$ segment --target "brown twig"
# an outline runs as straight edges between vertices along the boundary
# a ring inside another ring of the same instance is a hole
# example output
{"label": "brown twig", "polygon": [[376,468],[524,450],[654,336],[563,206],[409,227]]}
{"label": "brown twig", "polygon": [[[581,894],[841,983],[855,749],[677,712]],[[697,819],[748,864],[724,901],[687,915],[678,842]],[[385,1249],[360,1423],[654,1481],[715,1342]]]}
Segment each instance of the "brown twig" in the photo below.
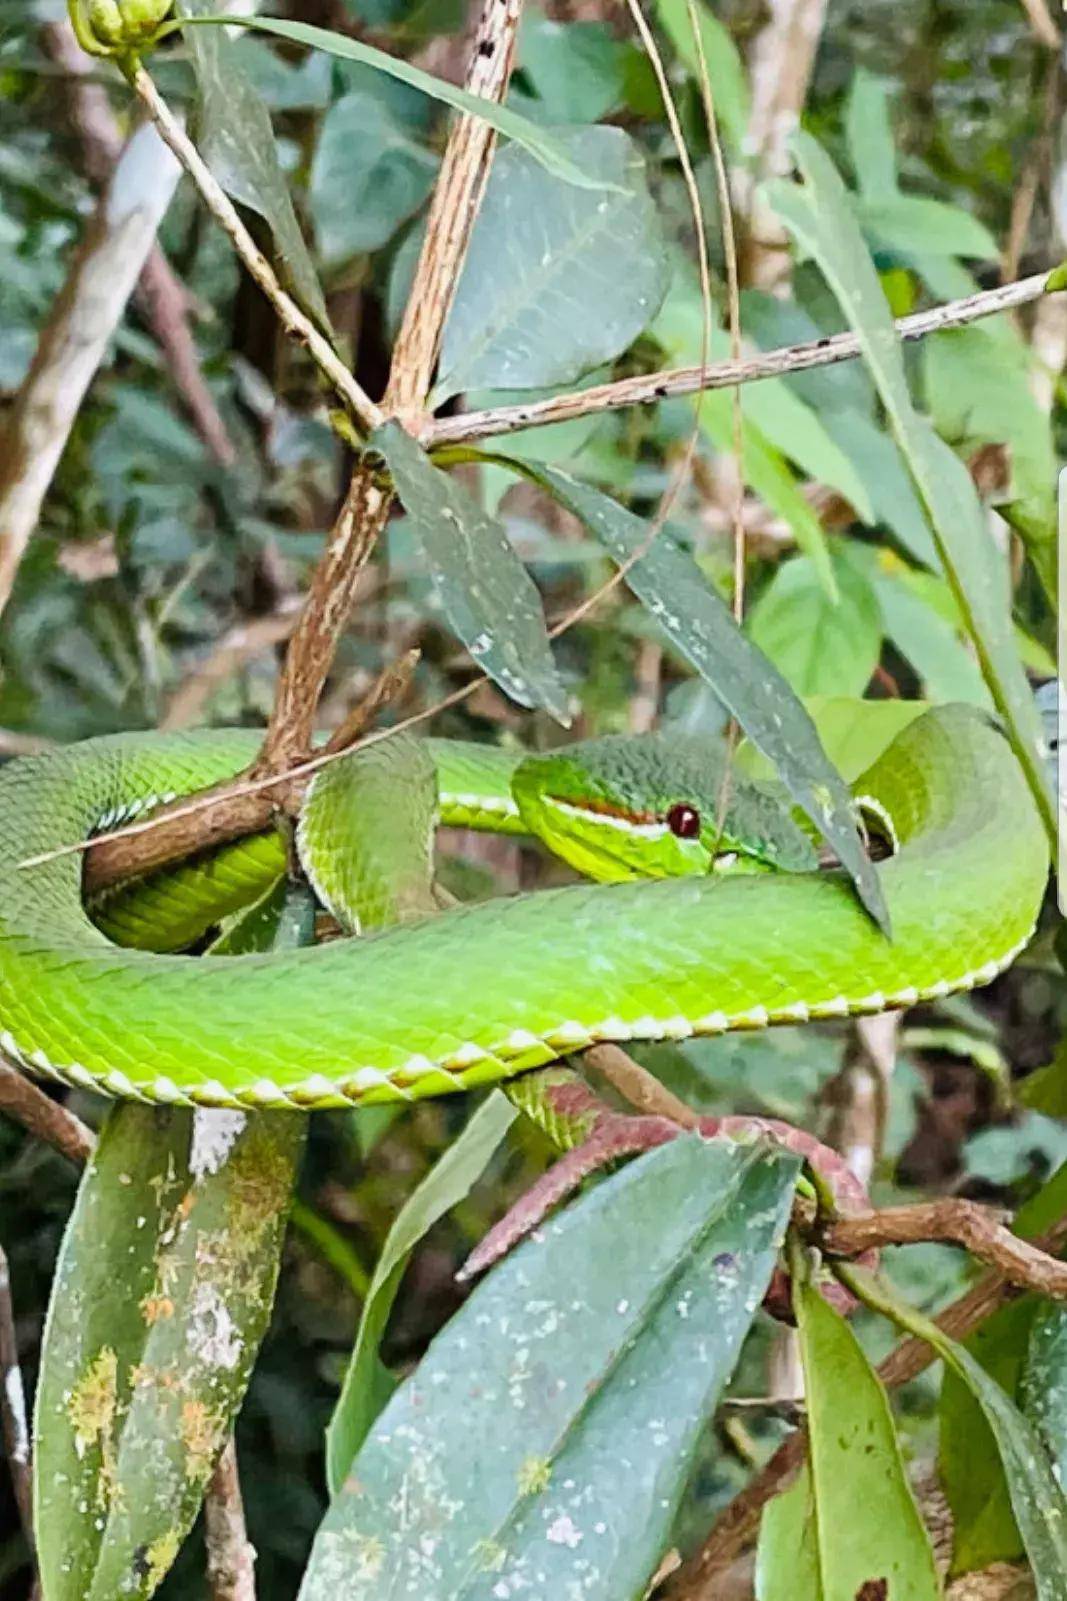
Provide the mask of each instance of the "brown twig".
{"label": "brown twig", "polygon": [[248,272],[268,298],[285,332],[304,346],[324,377],[348,407],[354,419],[369,431],[382,421],[382,411],[368,396],[334,350],[330,342],[282,286],[269,261],[257,247],[237,211],[160,94],[152,78],[141,64],[130,73],[130,83],[158,132],[193,181],[210,212],[229,237]]}
{"label": "brown twig", "polygon": [[611,1084],[618,1094],[640,1113],[665,1119],[685,1128],[696,1128],[701,1120],[698,1115],[620,1047],[610,1042],[589,1047],[583,1054],[582,1061]]}
{"label": "brown twig", "polygon": [[23,1533],[32,1556],[35,1549],[33,1522],[30,1439],[11,1294],[10,1274],[7,1256],[0,1245],[0,1421],[16,1504]]}
{"label": "brown twig", "polygon": [[[682,1565],[663,1593],[663,1601],[704,1601],[715,1594],[716,1578],[732,1564],[755,1535],[764,1506],[787,1486],[804,1461],[807,1445],[807,1431],[799,1429],[780,1446],[760,1471],[722,1513],[702,1547]],[[942,1312],[935,1321],[942,1330],[955,1339],[963,1339],[1018,1291],[998,1273],[990,1273]],[[936,1354],[923,1340],[909,1338],[895,1348],[877,1370],[883,1383],[892,1390],[910,1382],[936,1359]],[[1037,1248],[1053,1256],[1067,1239],[1067,1216],[1035,1243]]]}
{"label": "brown twig", "polygon": [[[486,182],[495,141],[495,131],[482,119],[463,114],[453,123],[429,211],[427,229],[395,347],[385,403],[388,410],[413,430],[421,419],[436,360],[444,323],[451,305]],[[477,26],[465,87],[470,92],[496,102],[502,101],[510,79],[522,0],[485,0]]]}
{"label": "brown twig", "polygon": [[[859,337],[852,333],[840,333],[813,341],[707,367],[688,366],[620,380],[534,402],[460,413],[427,422],[419,438],[426,449],[471,442],[587,415],[655,402],[666,398],[739,385],[850,360],[861,354]],[[1047,271],[913,314],[895,322],[899,338],[910,341],[938,331],[959,327],[1033,301],[1046,294]]]}
{"label": "brown twig", "polygon": [[[135,296],[164,355],[175,386],[203,443],[221,466],[230,467],[236,459],[235,448],[202,373],[189,323],[190,297],[157,243],[153,245],[144,264]],[[45,51],[67,76],[69,113],[81,139],[86,173],[98,184],[106,184],[120,156],[125,141],[103,85],[92,79],[93,62],[78,46],[68,19],[44,25],[41,35]]]}
{"label": "brown twig", "polygon": [[81,1166],[87,1161],[94,1144],[94,1137],[90,1129],[73,1114],[53,1100],[19,1071],[0,1060],[0,1111],[18,1122],[32,1134],[57,1150],[75,1164]]}
{"label": "brown twig", "polygon": [[204,1508],[208,1584],[212,1601],[255,1601],[255,1567],[256,1553],[247,1536],[235,1445],[231,1435],[219,1459],[206,1496]]}
{"label": "brown twig", "polygon": [[999,1215],[978,1204],[964,1199],[946,1198],[927,1203],[893,1207],[836,1220],[821,1231],[821,1240],[832,1254],[853,1257],[876,1247],[932,1242],[959,1245],[997,1272],[1008,1283],[1057,1299],[1067,1298],[1067,1265],[1011,1232]]}
{"label": "brown twig", "polygon": [[420,658],[420,650],[412,649],[383,670],[333,733],[325,746],[326,753],[330,754],[350,749],[370,727],[384,706],[401,702],[409,689]]}

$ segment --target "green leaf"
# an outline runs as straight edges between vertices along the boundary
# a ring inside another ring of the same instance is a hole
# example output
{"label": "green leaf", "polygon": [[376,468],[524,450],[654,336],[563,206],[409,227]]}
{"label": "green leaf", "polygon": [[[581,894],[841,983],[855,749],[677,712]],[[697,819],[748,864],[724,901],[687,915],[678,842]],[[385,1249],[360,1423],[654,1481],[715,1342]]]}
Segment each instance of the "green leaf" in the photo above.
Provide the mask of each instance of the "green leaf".
{"label": "green leaf", "polygon": [[1038,1308],[1032,1326],[1021,1379],[1021,1396],[1024,1413],[1036,1427],[1048,1450],[1058,1482],[1062,1485],[1067,1477],[1067,1310],[1062,1303],[1045,1303]]}
{"label": "green leaf", "polygon": [[757,1601],[824,1601],[819,1581],[819,1559],[810,1471],[806,1465],[791,1487],[769,1502],[761,1519],[756,1556],[755,1586]]}
{"label": "green leaf", "polygon": [[[1013,1513],[1006,1475],[997,1450],[995,1436],[983,1410],[965,1380],[948,1367],[944,1376],[940,1397],[938,1459],[939,1478],[953,1515],[952,1572],[963,1573],[986,1567],[996,1561],[1014,1561],[1022,1555],[1023,1546]],[[997,1310],[966,1342],[967,1349],[989,1377],[1013,1402],[1019,1398],[1019,1380],[1038,1303],[1030,1296]]]}
{"label": "green leaf", "polygon": [[559,123],[595,123],[625,98],[627,67],[632,48],[615,37],[604,22],[560,22],[529,6],[524,12],[519,35],[518,58],[521,69],[533,87],[549,120]]}
{"label": "green leaf", "polygon": [[854,75],[847,100],[845,122],[847,142],[860,193],[865,202],[872,203],[894,198],[897,193],[897,164],[889,108],[889,89],[886,83],[861,68]]}
{"label": "green leaf", "polygon": [[861,200],[856,209],[859,224],[876,243],[904,255],[919,251],[925,255],[964,256],[996,260],[999,253],[997,244],[987,228],[976,218],[960,207],[926,197],[897,194],[891,196]]}
{"label": "green leaf", "polygon": [[798,1163],[783,1151],[685,1135],[634,1162],[576,1202],[495,1269],[431,1346],[418,1369],[380,1415],[318,1532],[300,1601],[368,1601],[412,1586],[420,1601],[481,1601],[518,1593],[536,1577],[536,1594],[604,1601],[641,1596],[663,1553],[690,1463],[766,1287],[789,1211]]}
{"label": "green leaf", "polygon": [[965,1347],[950,1339],[937,1325],[911,1307],[899,1302],[883,1285],[861,1270],[851,1269],[842,1275],[867,1303],[931,1346],[971,1391],[991,1431],[1004,1469],[1010,1500],[1036,1583],[1038,1601],[1064,1601],[1067,1596],[1067,1502],[1054,1476],[1047,1452],[1035,1428]]}
{"label": "green leaf", "polygon": [[858,836],[847,789],[823,751],[811,719],[782,675],[739,629],[726,605],[693,561],[664,529],[652,540],[650,526],[605,495],[556,468],[517,466],[533,474],[589,528],[619,566],[626,565],[626,582],[681,653],[705,679],[754,744],[772,763],[776,773],[848,870],[865,907],[887,932],[888,916],[878,879]]}
{"label": "green leaf", "polygon": [[375,431],[368,444],[384,458],[425,560],[442,611],[476,663],[521,705],[543,707],[565,726],[569,721],[567,697],[555,668],[537,587],[518,558],[499,523],[487,516],[456,479],[437,468],[400,425],[392,421]]}
{"label": "green leaf", "polygon": [[869,1591],[891,1601],[938,1601],[940,1590],[929,1538],[908,1484],[888,1399],[851,1328],[811,1283],[794,1284],[793,1299],[803,1366],[810,1442],[809,1457],[819,1601],[852,1601]]}
{"label": "green leaf", "polygon": [[[300,229],[284,174],[281,169],[268,110],[245,71],[237,48],[222,31],[212,28],[191,27],[185,30],[199,94],[200,148],[216,179],[234,200],[261,215],[270,227],[283,277],[304,308],[324,330],[329,328],[329,318],[317,275]],[[211,0],[181,0],[179,10],[185,22],[200,21]]]}
{"label": "green leaf", "polygon": [[838,598],[835,604],[828,596],[812,561],[804,555],[783,563],[750,614],[746,630],[755,645],[774,663],[800,696],[834,692],[861,696],[878,662],[882,637],[882,621],[879,603],[869,583],[851,562],[839,559],[833,563]]}
{"label": "green leaf", "polygon": [[849,197],[833,164],[811,136],[797,135],[794,148],[805,179],[804,187],[780,183],[769,186],[773,205],[799,243],[812,254],[858,336],[863,353],[927,511],[941,562],[979,656],[985,680],[1004,721],[1055,850],[1056,826],[1052,800],[1039,756],[1039,723],[1024,672],[1015,652],[1005,565],[994,545],[970,473],[911,404],[900,345],[880,283],[850,210]]}
{"label": "green leaf", "polygon": [[[186,23],[209,24],[220,27],[238,26],[267,33],[348,60],[372,67],[460,111],[478,117],[531,154],[535,160],[560,179],[584,190],[602,190],[603,183],[574,164],[559,137],[541,128],[514,111],[441,80],[403,60],[331,30],[299,22],[263,17],[213,16],[199,15],[185,19]],[[193,35],[200,31],[198,26],[192,28]]]}
{"label": "green leaf", "polygon": [[[693,8],[698,21],[705,63],[718,122],[728,142],[740,149],[747,132],[750,110],[747,80],[739,51],[731,33],[703,0],[695,0]],[[657,0],[656,8],[659,20],[680,59],[694,78],[700,79],[700,55],[694,40],[688,0]]]}
{"label": "green leaf", "polygon": [[290,1194],[306,1131],[306,1118],[282,1113],[184,1112],[129,1103],[112,1110],[84,1175],[61,1250],[46,1330],[36,1408],[35,1515],[45,1601],[114,1601],[114,1597],[149,1597],[170,1566],[199,1508],[202,1495],[244,1393],[260,1341],[269,1321]]}
{"label": "green leaf", "polygon": [[926,696],[935,702],[962,701],[986,707],[992,705],[989,694],[977,664],[954,628],[929,604],[922,594],[908,587],[897,570],[889,569],[874,575],[873,586],[881,611],[886,634],[900,654],[911,664],[923,685]]}
{"label": "green leaf", "polygon": [[653,319],[668,285],[669,267],[658,215],[648,190],[643,159],[636,143],[620,129],[588,126],[558,136],[573,161],[608,186],[595,198],[545,171],[525,150],[504,149],[495,160],[444,331],[434,405],[469,388],[523,389],[569,383],[593,367],[622,353]]}
{"label": "green leaf", "polygon": [[384,1243],[362,1311],[356,1340],[338,1401],[327,1430],[326,1445],[327,1482],[331,1495],[337,1494],[356,1456],[395,1383],[378,1356],[381,1338],[411,1253],[432,1226],[470,1192],[503,1140],[517,1112],[500,1090],[494,1090],[471,1118],[466,1127],[413,1192],[397,1216]]}
{"label": "green leaf", "polygon": [[375,251],[388,242],[401,224],[421,206],[432,186],[439,162],[375,96],[364,92],[352,92],[333,104],[323,123],[311,171],[309,198],[319,250],[328,266],[362,253]]}

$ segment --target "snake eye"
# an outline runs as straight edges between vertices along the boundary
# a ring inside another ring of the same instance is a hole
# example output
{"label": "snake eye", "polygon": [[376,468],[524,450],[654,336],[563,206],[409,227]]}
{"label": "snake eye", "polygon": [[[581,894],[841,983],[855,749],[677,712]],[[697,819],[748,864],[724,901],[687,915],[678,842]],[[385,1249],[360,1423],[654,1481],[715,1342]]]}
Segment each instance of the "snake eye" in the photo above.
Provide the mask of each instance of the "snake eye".
{"label": "snake eye", "polygon": [[672,806],[666,814],[666,822],[671,832],[677,837],[683,839],[692,839],[700,837],[701,821],[699,812],[689,804],[679,803]]}

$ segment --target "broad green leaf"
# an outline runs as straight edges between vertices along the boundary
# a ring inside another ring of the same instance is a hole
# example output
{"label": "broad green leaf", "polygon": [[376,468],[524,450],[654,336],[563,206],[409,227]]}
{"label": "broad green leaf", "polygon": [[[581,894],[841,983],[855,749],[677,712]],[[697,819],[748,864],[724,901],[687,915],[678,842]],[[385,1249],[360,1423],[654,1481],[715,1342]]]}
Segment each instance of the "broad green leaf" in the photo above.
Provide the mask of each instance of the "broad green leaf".
{"label": "broad green leaf", "polygon": [[868,417],[857,410],[840,410],[825,416],[826,428],[862,476],[872,504],[876,521],[885,525],[912,558],[931,567],[939,566],[937,553],[923,508],[895,440]]}
{"label": "broad green leaf", "polygon": [[288,1204],[307,1119],[283,1113],[187,1112],[128,1104],[111,1111],[82,1182],[60,1254],[47,1324],[36,1407],[35,1506],[44,1601],[107,1601],[150,1596],[171,1564],[192,1522],[241,1400],[270,1315]]}
{"label": "broad green leaf", "polygon": [[327,1430],[326,1445],[327,1482],[332,1495],[338,1493],[356,1455],[396,1383],[378,1356],[381,1338],[411,1253],[430,1228],[470,1192],[503,1140],[517,1112],[502,1093],[496,1089],[472,1116],[465,1128],[407,1200],[389,1231],[363,1306],[356,1340],[338,1401]]}
{"label": "broad green leaf", "polygon": [[534,7],[525,8],[519,33],[518,63],[542,103],[546,117],[555,123],[594,123],[625,99],[627,62],[633,47],[616,38],[604,22],[560,22]]}
{"label": "broad green leaf", "polygon": [[908,587],[895,571],[874,574],[873,586],[881,611],[886,635],[903,657],[911,664],[922,683],[927,697],[935,702],[962,701],[986,707],[992,703],[976,661],[953,627],[917,593]]}
{"label": "broad green leaf", "polygon": [[398,423],[387,423],[372,435],[369,446],[384,458],[426,561],[436,596],[446,618],[477,664],[520,704],[543,707],[565,726],[569,720],[567,698],[554,665],[539,594],[499,523],[487,516],[455,478],[438,469]]}
{"label": "broad green leaf", "polygon": [[964,256],[995,260],[999,253],[997,244],[987,228],[968,212],[957,206],[926,197],[897,194],[888,197],[864,198],[857,204],[856,213],[861,227],[876,243],[905,255],[918,251],[928,256],[937,255]]}
{"label": "broad green leaf", "polygon": [[[732,35],[704,0],[694,0],[693,9],[699,27],[704,59],[718,122],[727,140],[736,148],[741,148],[748,127],[750,106],[747,81],[741,57]],[[698,83],[701,75],[700,54],[694,40],[688,0],[657,0],[656,9],[659,20],[680,59]]]}
{"label": "broad green leaf", "polygon": [[659,219],[647,186],[643,158],[636,143],[619,128],[585,127],[558,136],[574,163],[606,185],[595,197],[547,172],[525,150],[504,149],[495,160],[444,331],[434,404],[472,387],[524,389],[570,383],[591,368],[622,353],[655,316],[667,287],[669,268]]}
{"label": "broad green leaf", "polygon": [[894,198],[897,193],[897,163],[889,107],[889,89],[886,83],[861,68],[854,75],[847,100],[845,121],[847,142],[860,193],[865,202],[874,203]]}
{"label": "broad green leaf", "polygon": [[852,1268],[847,1277],[850,1284],[861,1290],[864,1300],[929,1345],[969,1389],[982,1412],[995,1441],[1004,1470],[1011,1504],[1036,1584],[1038,1601],[1064,1601],[1067,1596],[1067,1501],[1053,1473],[1047,1451],[1037,1431],[998,1384],[964,1346],[949,1338],[937,1325],[910,1306],[905,1306],[866,1273]]}
{"label": "broad green leaf", "polygon": [[438,165],[437,158],[373,95],[355,91],[334,103],[323,122],[311,170],[309,198],[319,250],[328,266],[379,248],[389,241],[401,224],[419,208],[430,191]]}
{"label": "broad green leaf", "polygon": [[[301,22],[262,17],[214,16],[199,15],[185,19],[187,23],[254,29],[376,69],[464,113],[481,118],[501,134],[527,150],[535,160],[560,179],[584,190],[603,190],[603,180],[588,175],[572,161],[560,138],[510,109],[439,79],[408,62],[336,32]],[[193,34],[212,30],[195,26],[188,30]]]}
{"label": "broad green leaf", "polygon": [[940,1590],[929,1538],[908,1484],[888,1398],[849,1325],[810,1283],[794,1284],[793,1299],[805,1380],[812,1510],[815,1537],[819,1601],[852,1601],[868,1592],[890,1601],[938,1601]]}
{"label": "broad green leaf", "polygon": [[605,495],[561,471],[546,466],[535,469],[518,464],[521,471],[535,472],[540,481],[589,528],[619,566],[626,565],[626,582],[681,653],[706,680],[755,746],[771,761],[779,777],[848,870],[864,905],[884,930],[888,930],[888,916],[878,879],[857,833],[848,790],[823,751],[810,718],[784,677],[738,628],[728,608],[694,562],[664,530],[653,539],[651,526]]}
{"label": "broad green leaf", "polygon": [[872,586],[851,562],[839,559],[833,563],[838,600],[830,600],[809,557],[799,556],[782,564],[749,615],[746,629],[753,642],[774,663],[800,696],[836,692],[861,696],[877,664],[882,642],[882,616]]}
{"label": "broad green leaf", "polygon": [[[268,110],[246,73],[237,47],[220,29],[191,27],[185,30],[199,94],[199,146],[216,179],[234,200],[261,215],[271,230],[281,271],[299,302],[323,329],[329,329],[328,313],[312,260],[302,235],[279,161]],[[210,8],[211,0],[180,0],[179,11],[184,21],[199,20]],[[228,22],[253,20],[228,18]]]}
{"label": "broad green leaf", "polygon": [[812,254],[860,340],[862,351],[928,513],[941,562],[979,656],[986,683],[1001,714],[1055,849],[1055,817],[1039,754],[1039,723],[1027,682],[1014,647],[1006,570],[992,539],[970,473],[911,404],[900,345],[878,278],[850,210],[849,197],[834,166],[814,139],[801,133],[793,144],[805,181],[803,187],[779,182],[769,187],[772,203],[800,244]]}
{"label": "broad green leaf", "polygon": [[1021,1396],[1024,1413],[1036,1427],[1048,1450],[1058,1482],[1062,1485],[1067,1481],[1067,1308],[1061,1303],[1043,1303],[1037,1310],[1031,1330],[1021,1381]]}
{"label": "broad green leaf", "polygon": [[733,1367],[770,1275],[788,1215],[798,1164],[783,1151],[685,1135],[634,1162],[573,1204],[492,1271],[437,1339],[374,1425],[320,1529],[300,1594],[302,1601],[368,1601],[412,1586],[420,1601],[488,1601],[536,1585],[531,1594],[610,1601],[641,1597],[663,1553],[693,1453]]}
{"label": "broad green leaf", "polygon": [[1027,550],[1052,602],[1056,593],[1056,520],[1055,487],[1057,464],[1049,414],[1039,406],[1032,390],[1033,359],[1023,343],[992,337],[983,327],[943,331],[923,342],[922,352],[927,400],[937,430],[965,454],[984,443],[1007,445],[1011,480],[1000,509],[1022,535]]}
{"label": "broad green leaf", "polygon": [[819,1559],[810,1471],[806,1465],[794,1483],[769,1503],[761,1519],[756,1556],[755,1586],[757,1601],[824,1601],[819,1579]]}

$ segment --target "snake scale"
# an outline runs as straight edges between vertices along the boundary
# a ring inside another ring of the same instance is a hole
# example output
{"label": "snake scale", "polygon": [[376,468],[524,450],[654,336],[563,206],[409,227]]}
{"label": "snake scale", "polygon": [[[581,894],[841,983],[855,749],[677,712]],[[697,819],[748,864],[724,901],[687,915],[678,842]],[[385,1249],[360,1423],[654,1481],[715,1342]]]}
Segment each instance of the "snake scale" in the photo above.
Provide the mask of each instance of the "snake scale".
{"label": "snake scale", "polygon": [[[905,727],[853,789],[894,838],[895,849],[878,867],[894,930],[887,940],[863,910],[841,870],[810,871],[800,830],[788,826],[771,850],[775,871],[730,872],[738,853],[711,848],[684,784],[656,780],[642,808],[615,803],[596,772],[551,794],[551,766],[521,804],[524,779],[516,758],[483,747],[427,741],[426,750],[437,770],[443,821],[516,832],[530,828],[529,809],[571,822],[560,852],[580,866],[609,832],[621,847],[668,852],[652,882],[583,883],[464,906],[360,938],[263,955],[222,958],[120,948],[82,906],[80,856],[67,855],[30,867],[26,860],[234,775],[250,762],[259,743],[254,732],[116,735],[10,763],[0,774],[0,1047],[30,1073],[116,1096],[166,1104],[315,1108],[434,1096],[506,1078],[598,1041],[668,1040],[902,1007],[987,982],[1013,960],[1031,936],[1047,878],[1047,845],[1021,772],[1002,734],[982,712],[950,705],[926,713]],[[218,897],[247,901],[278,873],[281,846],[274,836],[224,850],[216,867]]]}

